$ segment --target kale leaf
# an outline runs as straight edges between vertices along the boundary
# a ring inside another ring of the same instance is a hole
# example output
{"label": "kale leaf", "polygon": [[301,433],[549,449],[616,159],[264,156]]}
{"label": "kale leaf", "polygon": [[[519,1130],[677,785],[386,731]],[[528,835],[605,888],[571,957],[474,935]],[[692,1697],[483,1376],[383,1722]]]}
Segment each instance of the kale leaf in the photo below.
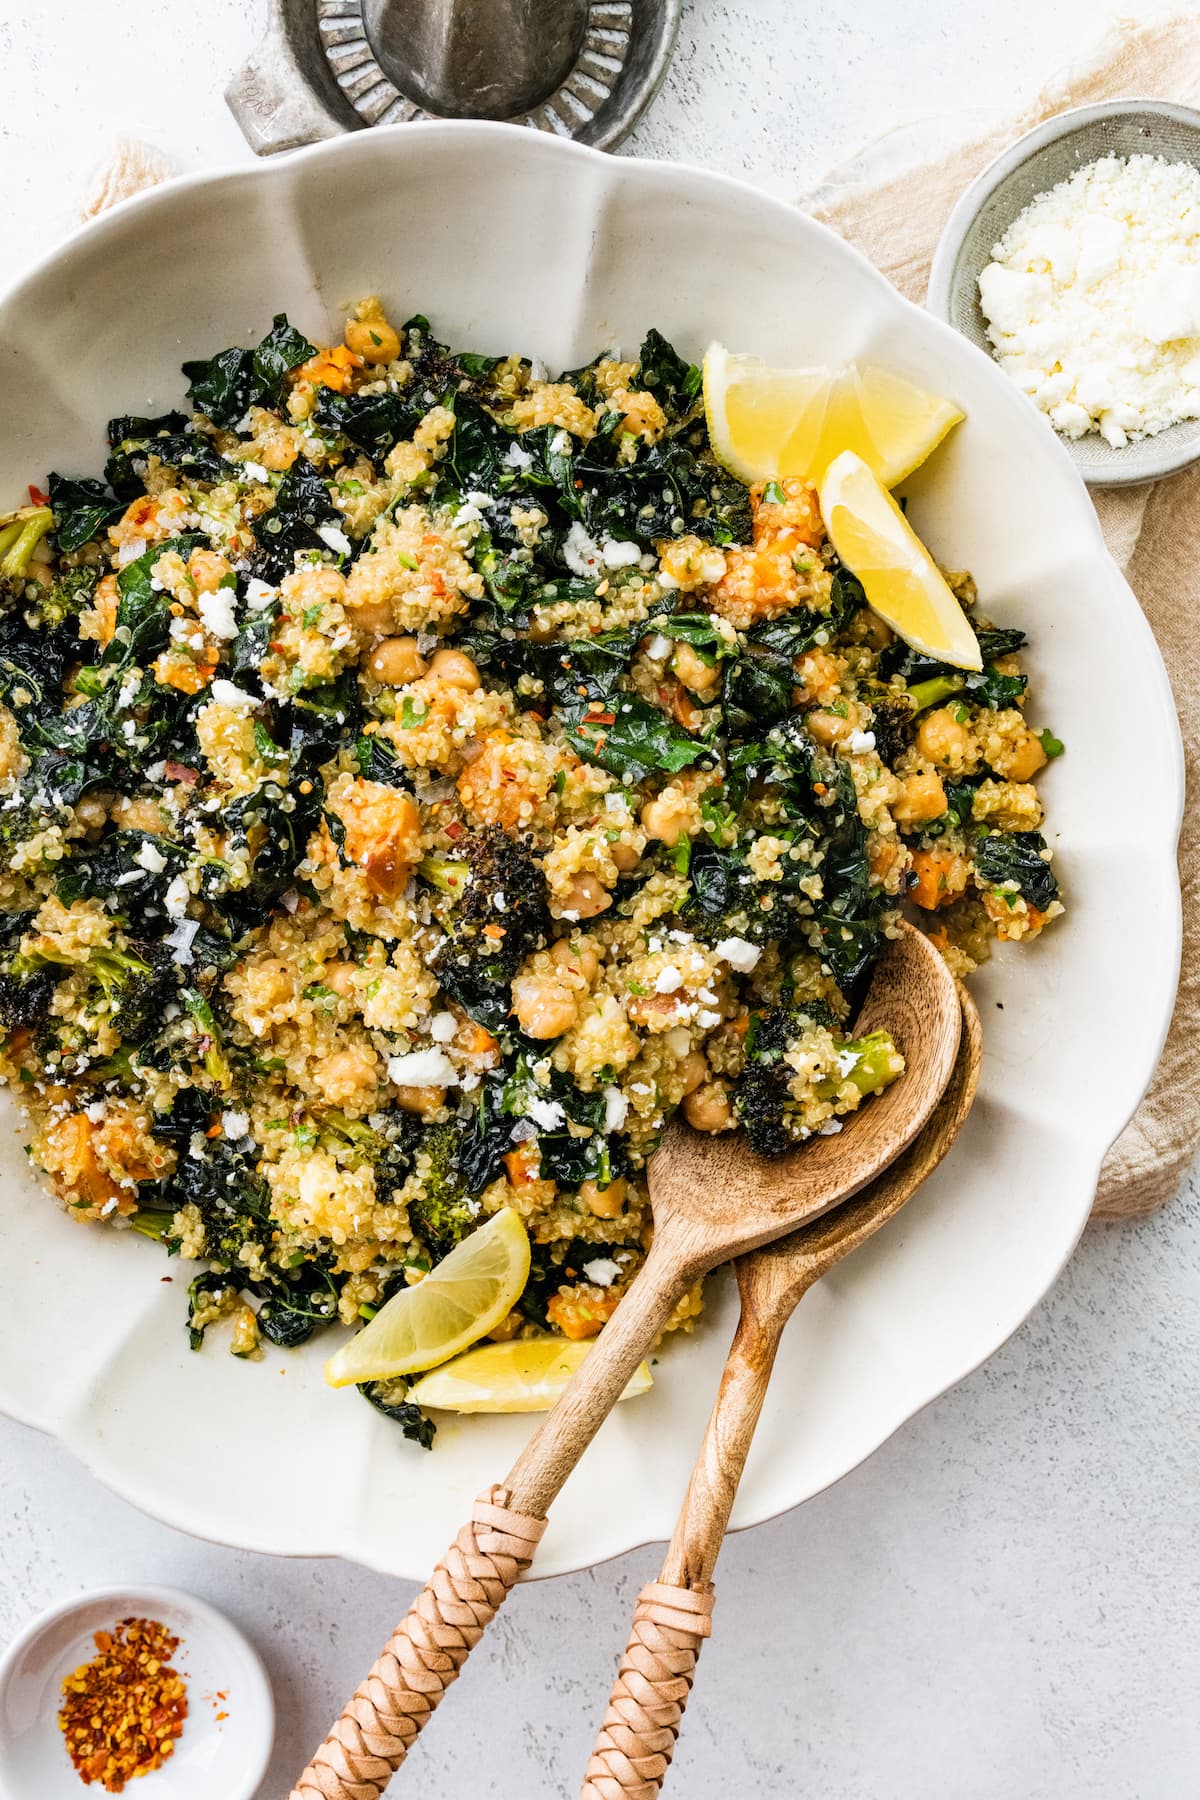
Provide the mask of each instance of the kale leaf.
{"label": "kale leaf", "polygon": [[640,384],[653,393],[669,417],[676,418],[686,414],[699,393],[702,385],[702,369],[684,360],[663,335],[652,327],[643,341],[639,354]]}
{"label": "kale leaf", "polygon": [[973,842],[971,852],[978,878],[987,886],[1002,888],[1009,883],[1015,883],[1017,892],[1039,911],[1044,912],[1058,896],[1059,888],[1050,863],[1042,856],[1047,847],[1044,837],[1037,831],[986,834]]}
{"label": "kale leaf", "polygon": [[289,324],[285,314],[276,314],[270,331],[254,351],[235,347],[220,352],[211,358],[184,362],[182,372],[189,380],[188,397],[194,409],[206,415],[213,423],[226,429],[237,429],[251,405],[268,405],[281,399],[287,373],[316,354],[314,346]]}
{"label": "kale leaf", "polygon": [[157,418],[122,416],[108,421],[108,438],[111,448],[105,467],[105,477],[116,494],[126,501],[134,500],[145,491],[145,470],[147,458],[152,455],[190,480],[218,481],[235,472],[204,435],[187,429],[188,421],[184,414],[173,412]]}
{"label": "kale leaf", "polygon": [[300,457],[285,474],[276,492],[274,507],[258,517],[253,528],[257,549],[254,561],[254,574],[274,584],[293,570],[296,552],[314,550],[322,553],[327,547],[318,534],[317,527],[326,524],[343,525],[343,517],[331,500],[327,485],[318,471],[306,458]]}
{"label": "kale leaf", "polygon": [[112,494],[103,481],[87,478],[69,478],[52,472],[48,479],[49,500],[55,516],[55,539],[60,553],[74,552],[97,536],[104,527],[116,521],[125,510],[126,503]]}

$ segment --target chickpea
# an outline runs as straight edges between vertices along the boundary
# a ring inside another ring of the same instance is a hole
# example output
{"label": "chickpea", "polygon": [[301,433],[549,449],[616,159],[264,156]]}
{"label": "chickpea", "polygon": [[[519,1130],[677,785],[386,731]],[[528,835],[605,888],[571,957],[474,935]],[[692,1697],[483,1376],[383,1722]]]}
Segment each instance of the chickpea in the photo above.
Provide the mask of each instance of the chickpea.
{"label": "chickpea", "polygon": [[395,1093],[396,1103],[401,1109],[421,1117],[429,1117],[438,1111],[445,1103],[446,1089],[439,1087],[424,1087],[398,1086]]}
{"label": "chickpea", "polygon": [[394,328],[382,318],[349,321],[346,326],[344,337],[346,345],[367,364],[380,365],[389,363],[397,359],[400,353],[400,340]]}
{"label": "chickpea", "polygon": [[353,1000],[355,993],[355,977],[357,970],[355,963],[340,960],[327,963],[322,971],[321,983],[344,999]]}
{"label": "chickpea", "polygon": [[429,673],[446,685],[470,692],[478,690],[481,685],[480,673],[472,659],[462,651],[444,648],[435,653],[429,665]]}
{"label": "chickpea", "polygon": [[1029,729],[1012,741],[1008,748],[1003,773],[1011,780],[1018,782],[1027,782],[1046,764],[1047,758],[1038,737]]}
{"label": "chickpea", "polygon": [[580,872],[573,877],[570,887],[557,903],[557,909],[562,916],[580,919],[593,917],[607,909],[612,903],[612,897],[596,875],[589,872]]}
{"label": "chickpea", "polygon": [[367,660],[368,673],[382,684],[390,686],[403,686],[420,678],[426,673],[429,665],[418,650],[415,637],[387,637],[373,650]]}
{"label": "chickpea", "polygon": [[567,937],[555,941],[550,953],[556,963],[569,971],[581,974],[589,985],[596,977],[599,967],[599,961],[595,952],[588,946],[574,946]]}
{"label": "chickpea", "polygon": [[857,728],[856,720],[849,712],[844,716],[818,708],[814,708],[805,715],[805,727],[816,742],[826,748],[831,748],[848,740]]}
{"label": "chickpea", "polygon": [[673,848],[687,830],[693,808],[677,790],[667,789],[658,797],[647,802],[640,815],[641,825],[649,838],[659,840],[668,848]]}
{"label": "chickpea", "polygon": [[531,973],[517,977],[512,984],[513,1010],[523,1031],[536,1039],[547,1039],[559,1037],[576,1023],[578,1016],[578,1004],[575,994],[556,980],[551,973]]}
{"label": "chickpea", "polygon": [[728,1084],[718,1079],[706,1083],[687,1095],[683,1102],[683,1111],[688,1124],[696,1131],[715,1134],[731,1129],[736,1123],[730,1102]]}
{"label": "chickpea", "polygon": [[943,707],[932,711],[922,718],[915,735],[916,748],[926,759],[948,769],[961,769],[969,756],[971,745],[970,733],[966,724],[958,720],[951,708]]}
{"label": "chickpea", "polygon": [[930,772],[911,775],[903,781],[901,793],[891,806],[893,818],[901,825],[922,824],[941,817],[946,811],[947,802],[944,787],[937,774]]}
{"label": "chickpea", "polygon": [[375,1052],[368,1046],[353,1046],[333,1052],[316,1065],[314,1073],[324,1098],[336,1105],[358,1100],[367,1095],[373,1095],[378,1083],[379,1068]]}
{"label": "chickpea", "polygon": [[624,1209],[627,1191],[627,1183],[624,1177],[616,1177],[606,1186],[602,1186],[591,1180],[583,1182],[578,1190],[580,1199],[597,1218],[611,1219],[618,1217]]}
{"label": "chickpea", "polygon": [[692,1050],[680,1062],[677,1073],[681,1086],[681,1096],[685,1098],[695,1092],[708,1076],[709,1072],[707,1061],[700,1051]]}
{"label": "chickpea", "polygon": [[198,593],[215,593],[224,580],[233,573],[232,566],[224,556],[211,550],[197,549],[191,553],[188,564],[188,571]]}
{"label": "chickpea", "polygon": [[693,646],[682,641],[676,648],[671,665],[676,676],[688,689],[703,697],[710,696],[719,684],[720,674],[718,666],[706,663]]}
{"label": "chickpea", "polygon": [[388,634],[394,630],[395,620],[391,599],[365,600],[356,600],[352,589],[345,599],[346,608],[357,628],[368,634]]}
{"label": "chickpea", "polygon": [[636,867],[641,858],[641,853],[634,844],[629,844],[622,842],[618,842],[609,846],[609,854],[619,871],[627,872]]}

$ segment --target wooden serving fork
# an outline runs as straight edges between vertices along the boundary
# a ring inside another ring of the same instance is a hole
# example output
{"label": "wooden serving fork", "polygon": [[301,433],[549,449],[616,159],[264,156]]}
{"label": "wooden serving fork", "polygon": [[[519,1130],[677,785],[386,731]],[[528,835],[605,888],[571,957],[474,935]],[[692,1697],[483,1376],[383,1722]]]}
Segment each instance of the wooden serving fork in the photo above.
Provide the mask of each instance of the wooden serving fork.
{"label": "wooden serving fork", "polygon": [[715,1266],[785,1235],[857,1193],[908,1148],[927,1124],[949,1080],[958,1054],[962,1017],[956,985],[940,955],[921,932],[905,924],[879,960],[854,1032],[888,1029],[906,1061],[905,1075],[867,1105],[839,1134],[815,1138],[779,1162],[754,1157],[739,1134],[705,1138],[676,1121],[646,1168],[655,1228],[646,1261],[589,1355],[502,1482],[479,1497],[468,1521],[296,1785],[290,1800],[369,1800],[381,1793],[509,1591],[533,1559],[552,1502],[688,1288]]}
{"label": "wooden serving fork", "polygon": [[741,1313],[700,1453],[658,1578],[640,1591],[631,1632],[581,1791],[581,1800],[654,1800],[670,1764],[701,1645],[711,1629],[712,1575],[761,1411],[783,1329],[807,1290],[895,1215],[949,1151],[973,1104],[981,1056],[981,1029],[975,1005],[961,986],[962,1034],[954,1072],[934,1114],[913,1145],[854,1199],[776,1243],[739,1258],[735,1266]]}

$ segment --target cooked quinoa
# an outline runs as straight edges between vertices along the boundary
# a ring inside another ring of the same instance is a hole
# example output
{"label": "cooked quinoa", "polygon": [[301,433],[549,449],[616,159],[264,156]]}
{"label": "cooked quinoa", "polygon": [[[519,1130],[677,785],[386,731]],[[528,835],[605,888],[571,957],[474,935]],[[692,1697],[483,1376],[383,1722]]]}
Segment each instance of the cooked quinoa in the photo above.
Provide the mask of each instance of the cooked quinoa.
{"label": "cooked quinoa", "polygon": [[[495,1335],[598,1333],[643,1262],[652,1229],[644,1165],[677,1107],[702,1132],[746,1127],[767,1154],[830,1128],[901,1068],[890,1047],[844,1034],[903,900],[910,901],[958,974],[971,971],[996,939],[1031,939],[1062,910],[1033,777],[1063,746],[1025,721],[1024,634],[983,620],[969,576],[949,576],[981,642],[983,673],[963,675],[894,639],[827,543],[813,488],[798,479],[746,488],[711,457],[696,369],[652,331],[634,359],[609,354],[552,381],[530,361],[451,352],[419,317],[398,330],[369,298],[332,348],[313,347],[280,315],[262,345],[186,364],[187,410],[110,421],[104,480],[50,477],[0,528],[0,1002],[4,1072],[28,1114],[31,1156],[72,1219],[134,1228],[201,1269],[189,1285],[193,1345],[219,1320],[241,1357],[367,1317],[499,1208],[515,1208],[531,1235],[533,1272],[518,1308]],[[395,1382],[367,1394],[424,1443],[432,1432]],[[695,1292],[671,1322],[690,1329],[701,1303]]]}

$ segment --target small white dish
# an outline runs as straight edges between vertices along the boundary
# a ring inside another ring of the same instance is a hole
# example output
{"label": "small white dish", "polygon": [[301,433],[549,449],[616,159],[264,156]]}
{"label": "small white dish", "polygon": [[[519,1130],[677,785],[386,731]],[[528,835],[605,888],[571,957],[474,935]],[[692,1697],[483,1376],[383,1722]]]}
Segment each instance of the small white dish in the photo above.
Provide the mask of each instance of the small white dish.
{"label": "small white dish", "polygon": [[[1100,157],[1146,155],[1200,166],[1200,110],[1148,98],[1126,98],[1061,112],[1025,134],[994,159],[965,191],[946,223],[933,258],[928,289],[928,309],[991,356],[992,348],[979,298],[979,275],[991,259],[992,249],[1030,202]],[[1077,439],[1060,438],[1085,482],[1096,487],[1134,485],[1172,474],[1200,459],[1200,420],[1189,420],[1116,449],[1095,431]]]}
{"label": "small white dish", "polygon": [[0,1658],[0,1800],[79,1800],[87,1790],[71,1762],[57,1721],[62,1679],[95,1655],[93,1634],[131,1616],[157,1620],[182,1640],[172,1663],[186,1677],[189,1707],[183,1731],[162,1767],[136,1781],[137,1800],[251,1800],[264,1777],[274,1737],[274,1701],[261,1659],[237,1628],[206,1602],[176,1589],[150,1586],[97,1588],[34,1617]]}

